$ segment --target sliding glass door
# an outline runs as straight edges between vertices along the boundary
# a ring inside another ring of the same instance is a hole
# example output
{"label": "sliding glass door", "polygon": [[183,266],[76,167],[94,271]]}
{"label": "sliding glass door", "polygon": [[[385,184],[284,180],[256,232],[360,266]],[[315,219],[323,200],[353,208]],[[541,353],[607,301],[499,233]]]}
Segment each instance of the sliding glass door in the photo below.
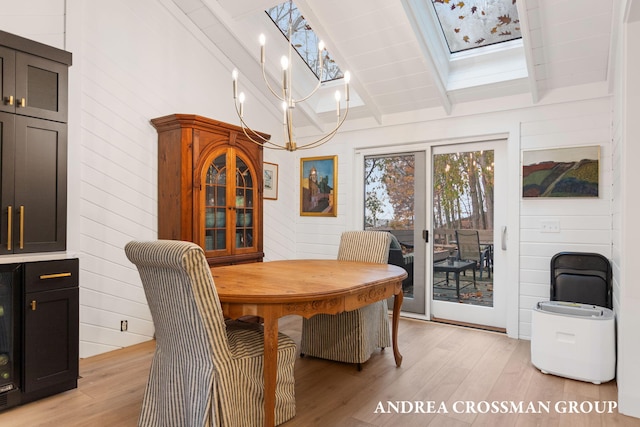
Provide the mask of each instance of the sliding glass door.
{"label": "sliding glass door", "polygon": [[432,154],[432,184],[433,264],[431,278],[431,315],[433,319],[500,328],[506,327],[506,310],[505,269],[503,263],[503,234],[506,217],[506,141],[489,141],[484,143],[462,144],[434,147]]}
{"label": "sliding glass door", "polygon": [[389,231],[393,236],[389,262],[407,270],[408,276],[403,283],[404,300],[402,311],[420,314],[425,314],[425,261],[426,243],[424,238],[426,226],[426,202],[426,156],[425,152],[414,152],[410,153],[388,154],[364,157],[364,196],[365,200],[364,219],[365,229]]}

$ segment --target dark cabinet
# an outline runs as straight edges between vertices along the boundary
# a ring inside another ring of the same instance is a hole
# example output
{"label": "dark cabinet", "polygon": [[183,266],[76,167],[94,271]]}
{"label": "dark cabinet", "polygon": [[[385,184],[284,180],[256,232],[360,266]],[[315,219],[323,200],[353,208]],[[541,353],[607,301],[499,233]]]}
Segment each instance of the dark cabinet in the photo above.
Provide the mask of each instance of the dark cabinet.
{"label": "dark cabinet", "polygon": [[0,31],[0,71],[1,111],[62,122],[67,122],[68,88],[68,67],[71,63],[71,54],[45,45]]}
{"label": "dark cabinet", "polygon": [[22,403],[37,399],[52,394],[77,387],[79,363],[79,306],[78,259],[67,260],[34,262],[25,264],[23,311],[23,360]]}
{"label": "dark cabinet", "polygon": [[1,182],[0,209],[0,254],[61,251],[66,249],[67,121],[67,71],[72,59],[70,53],[0,31],[0,102],[0,176]]}
{"label": "dark cabinet", "polygon": [[56,122],[4,113],[0,113],[1,186],[0,204],[2,211],[0,222],[0,254],[41,252],[62,250],[66,249],[66,178],[67,164],[66,125]]}
{"label": "dark cabinet", "polygon": [[261,261],[263,257],[262,166],[263,148],[251,142],[239,127],[196,115],[175,114],[151,120],[158,132],[158,237],[162,239],[177,239],[195,242],[203,248],[210,266]]}
{"label": "dark cabinet", "polygon": [[17,405],[20,401],[21,367],[21,340],[20,336],[21,326],[21,309],[23,264],[1,264],[0,269],[0,397],[0,409]]}
{"label": "dark cabinet", "polygon": [[30,262],[18,264],[0,264],[0,411],[5,409],[68,390],[76,388],[79,372],[79,259],[65,259],[61,260]]}

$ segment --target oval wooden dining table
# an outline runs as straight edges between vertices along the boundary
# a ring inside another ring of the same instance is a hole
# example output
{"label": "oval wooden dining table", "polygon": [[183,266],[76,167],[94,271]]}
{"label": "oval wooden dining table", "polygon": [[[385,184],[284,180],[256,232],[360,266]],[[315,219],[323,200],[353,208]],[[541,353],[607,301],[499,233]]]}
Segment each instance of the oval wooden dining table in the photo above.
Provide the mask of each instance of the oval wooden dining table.
{"label": "oval wooden dining table", "polygon": [[210,268],[224,315],[233,319],[249,315],[262,317],[264,324],[264,392],[265,426],[274,426],[277,365],[278,319],[283,316],[298,315],[308,318],[319,313],[334,314],[352,310],[395,295],[392,322],[392,341],[395,363],[399,367],[403,361],[397,345],[398,322],[403,298],[402,280],[407,277],[406,271],[400,267],[387,264],[332,260],[283,260],[277,261],[230,265]]}

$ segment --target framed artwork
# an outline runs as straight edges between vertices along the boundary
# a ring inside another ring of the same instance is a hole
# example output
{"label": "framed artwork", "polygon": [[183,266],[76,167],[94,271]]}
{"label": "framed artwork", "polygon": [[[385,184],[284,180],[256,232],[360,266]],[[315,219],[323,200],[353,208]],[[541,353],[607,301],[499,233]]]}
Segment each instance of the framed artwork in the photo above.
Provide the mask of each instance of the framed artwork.
{"label": "framed artwork", "polygon": [[599,198],[599,168],[600,146],[589,146],[523,151],[522,156],[522,198],[545,198],[549,197],[580,198]]}
{"label": "framed artwork", "polygon": [[324,157],[301,158],[300,171],[301,171],[300,184],[300,216],[337,216],[337,156],[326,156]]}
{"label": "framed artwork", "polygon": [[278,165],[273,163],[263,162],[263,198],[266,199],[276,200],[278,196]]}

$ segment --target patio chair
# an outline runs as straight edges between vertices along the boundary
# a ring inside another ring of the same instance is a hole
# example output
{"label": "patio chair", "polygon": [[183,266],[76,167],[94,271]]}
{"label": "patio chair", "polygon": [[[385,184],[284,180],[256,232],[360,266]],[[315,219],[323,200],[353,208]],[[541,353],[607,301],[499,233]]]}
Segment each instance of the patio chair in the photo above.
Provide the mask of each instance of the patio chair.
{"label": "patio chair", "polygon": [[[301,344],[301,356],[309,355],[315,357],[347,363],[356,363],[359,370],[377,348],[385,348],[391,345],[387,300],[385,299],[355,310],[341,313],[335,315],[319,314],[307,319],[303,318]],[[338,260],[345,260],[369,262],[386,264],[388,260],[391,237],[391,233],[378,231],[350,231],[342,234],[338,254]]]}
{"label": "patio chair", "polygon": [[[263,347],[264,339],[261,325],[242,322],[225,322],[213,279],[203,251],[198,245],[188,242],[161,240],[150,242],[129,242],[125,248],[126,256],[138,269],[154,323],[157,343],[142,404],[139,426],[262,426],[264,422],[263,393]],[[278,340],[275,418],[276,424],[281,424],[295,416],[294,365],[296,356],[295,343],[284,334],[279,334]]]}
{"label": "patio chair", "polygon": [[487,270],[487,277],[491,278],[490,267],[490,249],[481,247],[479,238],[479,234],[477,230],[460,229],[455,231],[458,250],[458,260],[474,261],[476,266],[474,269],[478,268],[480,272],[480,280],[482,277],[485,266]]}
{"label": "patio chair", "polygon": [[414,258],[413,253],[405,254],[403,252],[402,244],[398,241],[397,237],[390,233],[391,239],[388,261],[389,264],[400,266],[407,272],[407,278],[404,279],[402,284],[403,290],[407,290],[413,286],[414,262]]}

